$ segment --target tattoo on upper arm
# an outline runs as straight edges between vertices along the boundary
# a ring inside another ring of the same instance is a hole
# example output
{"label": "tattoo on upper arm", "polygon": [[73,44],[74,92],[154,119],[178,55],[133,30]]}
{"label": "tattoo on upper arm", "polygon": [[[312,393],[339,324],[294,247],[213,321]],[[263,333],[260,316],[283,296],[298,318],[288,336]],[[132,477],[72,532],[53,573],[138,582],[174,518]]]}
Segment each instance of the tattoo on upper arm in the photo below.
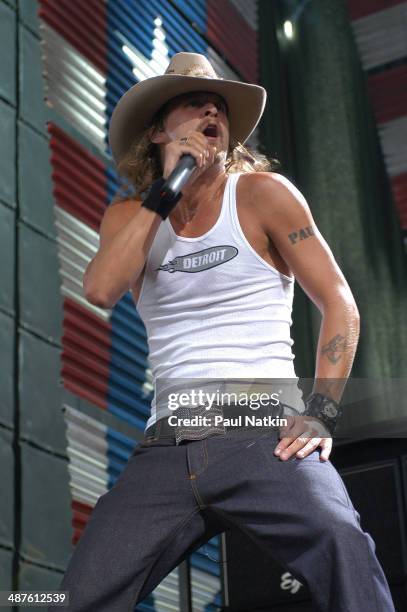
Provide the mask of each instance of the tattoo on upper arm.
{"label": "tattoo on upper arm", "polygon": [[327,344],[322,347],[321,351],[322,355],[326,355],[327,358],[335,365],[341,358],[341,353],[345,352],[346,348],[346,338],[337,333]]}
{"label": "tattoo on upper arm", "polygon": [[308,226],[304,228],[300,228],[298,231],[293,232],[288,235],[288,237],[290,240],[291,244],[296,244],[298,241],[303,240],[311,236],[315,235],[312,226]]}

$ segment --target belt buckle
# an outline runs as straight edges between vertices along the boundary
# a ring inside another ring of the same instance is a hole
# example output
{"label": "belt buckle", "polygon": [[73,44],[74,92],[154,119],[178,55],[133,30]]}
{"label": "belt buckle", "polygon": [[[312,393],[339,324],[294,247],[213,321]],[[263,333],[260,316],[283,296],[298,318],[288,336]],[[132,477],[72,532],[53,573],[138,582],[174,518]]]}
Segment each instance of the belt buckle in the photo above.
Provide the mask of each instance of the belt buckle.
{"label": "belt buckle", "polygon": [[[223,421],[223,407],[214,403],[209,410],[207,410],[208,404],[206,403],[196,406],[182,406],[177,409],[177,417],[183,419],[190,419],[197,416],[200,423],[205,417],[205,421],[197,425],[183,425],[175,426],[175,437],[176,445],[179,445],[182,440],[199,440],[212,435],[218,435],[225,434],[226,430]],[[221,422],[215,423],[215,416],[222,417]]]}

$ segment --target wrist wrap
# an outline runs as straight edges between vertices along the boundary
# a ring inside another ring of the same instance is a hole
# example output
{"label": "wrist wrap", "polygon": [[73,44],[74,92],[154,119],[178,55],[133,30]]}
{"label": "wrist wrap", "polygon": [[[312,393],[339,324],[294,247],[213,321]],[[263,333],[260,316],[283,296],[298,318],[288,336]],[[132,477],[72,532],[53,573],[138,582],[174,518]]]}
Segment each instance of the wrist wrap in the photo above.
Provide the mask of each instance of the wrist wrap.
{"label": "wrist wrap", "polygon": [[172,198],[163,194],[162,189],[166,181],[162,176],[161,178],[156,180],[152,185],[147,196],[143,201],[141,206],[145,207],[155,212],[161,216],[164,221],[182,196],[182,192]]}
{"label": "wrist wrap", "polygon": [[305,401],[306,410],[301,414],[304,416],[313,416],[321,421],[332,435],[337,424],[337,420],[341,417],[342,411],[338,403],[332,399],[319,393],[312,393]]}

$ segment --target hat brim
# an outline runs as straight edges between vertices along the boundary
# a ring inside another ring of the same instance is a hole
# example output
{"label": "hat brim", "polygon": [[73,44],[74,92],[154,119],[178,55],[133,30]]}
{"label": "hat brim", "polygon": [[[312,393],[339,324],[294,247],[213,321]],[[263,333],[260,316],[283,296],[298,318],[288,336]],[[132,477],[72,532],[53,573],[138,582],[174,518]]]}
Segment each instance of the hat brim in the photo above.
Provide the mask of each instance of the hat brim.
{"label": "hat brim", "polygon": [[135,139],[144,131],[156,112],[169,100],[178,95],[194,91],[205,91],[221,95],[225,100],[229,109],[229,127],[230,141],[235,140],[244,143],[256,127],[263,113],[267,97],[266,90],[261,86],[229,80],[167,74],[147,79],[132,86],[119,100],[113,112],[110,123],[108,138],[114,160],[117,164],[128,150]]}

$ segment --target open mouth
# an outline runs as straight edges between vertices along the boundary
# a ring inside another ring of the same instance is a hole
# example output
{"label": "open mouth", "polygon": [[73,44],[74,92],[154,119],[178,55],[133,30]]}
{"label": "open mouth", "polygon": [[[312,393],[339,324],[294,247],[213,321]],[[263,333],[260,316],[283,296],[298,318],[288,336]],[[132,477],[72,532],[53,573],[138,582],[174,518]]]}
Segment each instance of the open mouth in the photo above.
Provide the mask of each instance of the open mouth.
{"label": "open mouth", "polygon": [[208,125],[203,132],[204,135],[209,138],[216,138],[218,135],[218,130],[216,125]]}

